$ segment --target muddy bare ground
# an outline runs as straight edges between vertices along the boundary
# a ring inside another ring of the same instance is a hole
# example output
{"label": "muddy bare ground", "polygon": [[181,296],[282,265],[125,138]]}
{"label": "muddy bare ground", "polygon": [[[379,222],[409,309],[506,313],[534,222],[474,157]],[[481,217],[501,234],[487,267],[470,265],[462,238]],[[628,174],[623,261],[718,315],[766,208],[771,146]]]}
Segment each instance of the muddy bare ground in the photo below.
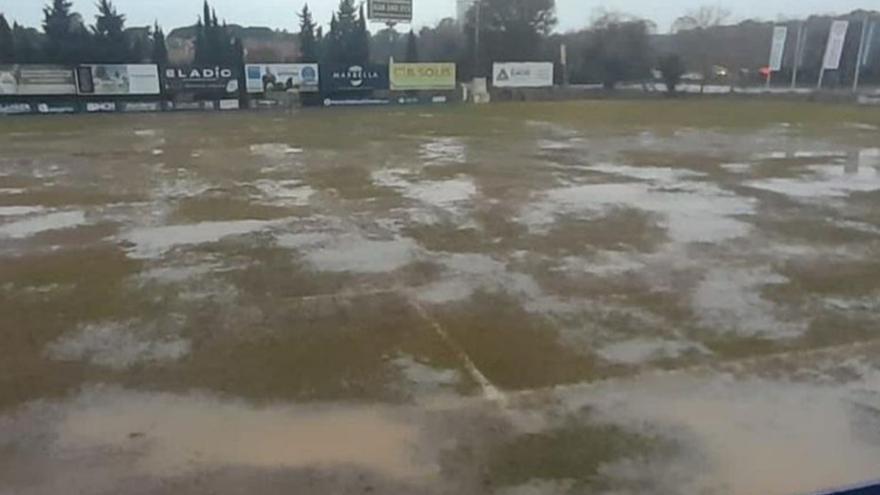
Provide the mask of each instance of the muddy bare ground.
{"label": "muddy bare ground", "polygon": [[798,494],[880,478],[880,113],[853,107],[739,102],[608,102],[435,108],[304,111],[293,116],[251,113],[2,119],[0,130],[0,494],[111,493],[668,494]]}

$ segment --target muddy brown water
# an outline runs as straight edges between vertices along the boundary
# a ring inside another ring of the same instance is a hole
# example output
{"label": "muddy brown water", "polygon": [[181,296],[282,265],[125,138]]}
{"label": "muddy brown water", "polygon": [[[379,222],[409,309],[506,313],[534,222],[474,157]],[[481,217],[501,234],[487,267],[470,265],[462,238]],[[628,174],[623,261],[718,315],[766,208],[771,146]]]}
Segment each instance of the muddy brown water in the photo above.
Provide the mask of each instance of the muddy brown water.
{"label": "muddy brown water", "polygon": [[880,478],[880,372],[877,365],[880,312],[880,115],[845,106],[728,102],[605,102],[434,108],[305,111],[292,115],[268,113],[195,114],[2,119],[0,132],[0,494],[109,493],[232,493],[755,494],[798,494]]}

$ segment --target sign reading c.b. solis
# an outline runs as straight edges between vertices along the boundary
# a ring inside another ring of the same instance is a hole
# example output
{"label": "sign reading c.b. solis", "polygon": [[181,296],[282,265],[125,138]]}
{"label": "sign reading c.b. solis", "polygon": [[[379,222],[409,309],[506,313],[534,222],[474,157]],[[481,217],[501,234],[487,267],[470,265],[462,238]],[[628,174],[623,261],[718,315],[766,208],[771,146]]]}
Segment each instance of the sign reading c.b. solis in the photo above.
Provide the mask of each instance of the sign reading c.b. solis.
{"label": "sign reading c.b. solis", "polygon": [[322,92],[331,94],[341,92],[366,92],[389,89],[389,75],[388,66],[367,64],[361,65],[335,65],[321,64],[320,69],[320,75],[319,79]]}
{"label": "sign reading c.b. solis", "polygon": [[400,91],[407,90],[454,90],[456,86],[456,65],[452,63],[392,63],[390,67],[390,77],[391,89]]}

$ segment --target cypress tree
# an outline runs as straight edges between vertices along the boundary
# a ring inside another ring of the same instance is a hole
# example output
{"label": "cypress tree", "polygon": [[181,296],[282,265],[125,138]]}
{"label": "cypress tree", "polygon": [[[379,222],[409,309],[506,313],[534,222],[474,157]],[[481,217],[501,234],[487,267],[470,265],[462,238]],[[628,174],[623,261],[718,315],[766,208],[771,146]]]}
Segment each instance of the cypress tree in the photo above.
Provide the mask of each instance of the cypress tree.
{"label": "cypress tree", "polygon": [[307,4],[305,4],[302,10],[299,14],[300,22],[299,43],[300,41],[300,62],[314,63],[318,61],[318,42],[315,31],[315,24]]}
{"label": "cypress tree", "polygon": [[164,33],[161,27],[156,22],[154,26],[152,37],[152,43],[151,62],[158,65],[161,69],[168,65],[168,52]]}
{"label": "cypress tree", "polygon": [[202,65],[206,63],[205,58],[207,54],[205,35],[205,31],[201,16],[197,22],[195,29],[194,52],[194,63],[197,65]]}
{"label": "cypress tree", "polygon": [[15,51],[15,62],[20,63],[32,63],[36,62],[40,59],[39,48],[31,32],[26,28],[14,22],[12,28]]}
{"label": "cypress tree", "polygon": [[[100,0],[97,5],[98,11],[95,24],[92,29],[94,34],[94,49],[92,53],[93,61],[108,63],[122,63],[132,59],[136,59],[141,56],[142,48],[133,46],[130,54],[124,33],[125,16],[118,13],[110,0]],[[138,42],[137,38],[134,43]]]}
{"label": "cypress tree", "polygon": [[417,38],[413,30],[411,30],[408,35],[407,40],[406,57],[406,61],[413,63],[419,61],[418,47],[417,42]]}
{"label": "cypress tree", "polygon": [[371,37],[367,26],[367,22],[363,4],[361,4],[358,18],[356,22],[351,45],[349,47],[351,54],[351,63],[362,64],[368,64],[370,56],[370,41]]}
{"label": "cypress tree", "polygon": [[5,64],[10,64],[16,60],[15,41],[12,29],[8,23],[4,15],[0,13],[0,63]]}
{"label": "cypress tree", "polygon": [[46,35],[45,57],[47,62],[67,64],[75,64],[80,61],[74,59],[75,48],[78,44],[73,28],[74,24],[74,15],[71,11],[72,3],[67,0],[53,0],[51,4],[44,7],[44,15],[43,28]]}

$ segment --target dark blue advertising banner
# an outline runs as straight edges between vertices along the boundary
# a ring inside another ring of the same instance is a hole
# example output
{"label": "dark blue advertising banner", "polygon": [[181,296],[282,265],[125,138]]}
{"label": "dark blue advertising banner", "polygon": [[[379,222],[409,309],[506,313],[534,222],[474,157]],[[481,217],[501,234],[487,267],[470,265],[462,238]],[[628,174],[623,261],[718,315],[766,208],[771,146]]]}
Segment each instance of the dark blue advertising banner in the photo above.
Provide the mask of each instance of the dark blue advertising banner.
{"label": "dark blue advertising banner", "polygon": [[321,64],[320,69],[320,85],[323,94],[352,93],[367,93],[378,90],[388,90],[390,86],[389,81],[389,71],[387,65],[343,65]]}
{"label": "dark blue advertising banner", "polygon": [[74,102],[40,102],[35,104],[35,107],[38,113],[43,114],[68,114],[77,113],[79,110],[78,105]]}
{"label": "dark blue advertising banner", "polygon": [[0,115],[16,115],[29,114],[34,113],[34,107],[30,103],[24,102],[18,102],[6,103],[0,102]]}
{"label": "dark blue advertising banner", "polygon": [[165,69],[162,77],[164,90],[166,94],[176,99],[197,100],[213,100],[238,97],[240,92],[239,77],[240,70],[229,66],[216,66],[212,67],[170,67]]}

